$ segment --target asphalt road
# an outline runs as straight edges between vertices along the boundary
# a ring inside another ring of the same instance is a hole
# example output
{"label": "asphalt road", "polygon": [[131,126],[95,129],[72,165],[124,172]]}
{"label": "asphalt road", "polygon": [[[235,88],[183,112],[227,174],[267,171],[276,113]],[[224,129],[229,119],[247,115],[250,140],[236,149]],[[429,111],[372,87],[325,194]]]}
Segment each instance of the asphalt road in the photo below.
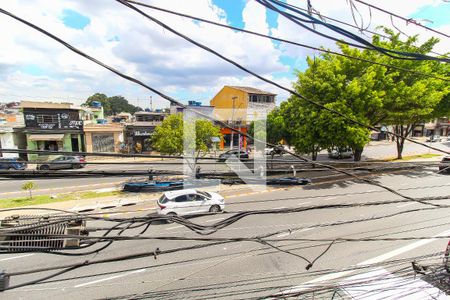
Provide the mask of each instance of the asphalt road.
{"label": "asphalt road", "polygon": [[[131,179],[130,177],[106,177],[84,178],[76,178],[70,177],[71,170],[66,170],[67,174],[67,178],[55,179],[44,178],[34,180],[38,187],[33,193],[37,195],[42,194],[55,194],[59,193],[118,187],[122,183]],[[151,161],[152,165],[132,164],[127,165],[101,164],[96,164],[88,165],[84,170],[114,171],[115,170],[147,170],[151,169],[156,170],[182,171],[182,167],[178,164],[173,164],[177,161],[167,159],[163,161]],[[387,143],[374,143],[366,147],[363,154],[363,159],[380,159],[395,156],[396,150],[395,143],[385,144]],[[27,192],[21,190],[21,186],[28,180],[13,180],[3,177],[0,181],[0,198],[6,198],[27,196]],[[411,155],[429,153],[439,153],[435,151],[426,149],[422,146],[407,142],[404,151],[404,156]],[[201,166],[203,171],[228,171],[229,169],[222,164],[207,164]],[[433,146],[450,152],[450,142],[445,141],[441,143],[432,143]],[[319,160],[324,161],[328,159],[325,152],[319,155]],[[286,155],[284,158],[289,159]]]}
{"label": "asphalt road", "polygon": [[[7,272],[18,272],[30,269],[101,259],[142,252],[151,253],[148,257],[124,261],[93,265],[76,269],[41,283],[3,292],[0,297],[6,299],[208,299],[216,298],[229,299],[242,299],[263,297],[284,291],[298,290],[314,284],[328,284],[337,283],[359,272],[368,272],[372,267],[381,266],[392,272],[410,267],[414,257],[443,251],[449,239],[408,240],[335,242],[327,252],[317,260],[310,270],[305,269],[308,263],[302,258],[278,250],[268,245],[248,241],[228,243],[161,255],[154,258],[152,254],[155,249],[165,250],[205,243],[196,241],[171,241],[161,240],[121,241],[96,254],[80,257],[25,253],[0,255],[1,268]],[[330,241],[339,238],[366,238],[433,237],[450,235],[449,208],[439,208],[424,210],[416,210],[431,207],[417,202],[400,202],[391,204],[315,210],[293,213],[278,213],[248,216],[217,232],[206,237],[247,238],[283,230],[275,235],[274,239],[325,239],[321,241],[273,241],[273,245],[312,261],[330,245]],[[340,182],[321,186],[308,186],[227,198],[226,213],[192,219],[196,223],[210,225],[225,219],[240,211],[307,207],[334,204],[367,204],[378,201],[401,200],[402,198],[376,186],[352,182]],[[398,192],[411,197],[448,195],[450,191],[450,176],[435,174],[431,172],[412,172],[401,175],[386,175],[375,177],[377,181],[394,189]],[[199,237],[199,235],[178,224],[153,224],[144,235],[148,237]],[[110,216],[137,216],[154,211],[154,203],[146,206],[124,208],[120,211],[110,211]],[[44,272],[37,274],[11,277],[11,286],[49,275],[53,272]],[[332,222],[371,218],[401,212],[405,213],[388,218],[331,226],[323,226]],[[339,271],[353,266],[360,266],[359,270]],[[122,235],[133,236],[139,232],[131,230]],[[87,226],[102,226],[106,223],[98,221]],[[433,201],[440,204],[450,204],[450,200]],[[401,263],[387,264],[397,259],[406,259]]]}

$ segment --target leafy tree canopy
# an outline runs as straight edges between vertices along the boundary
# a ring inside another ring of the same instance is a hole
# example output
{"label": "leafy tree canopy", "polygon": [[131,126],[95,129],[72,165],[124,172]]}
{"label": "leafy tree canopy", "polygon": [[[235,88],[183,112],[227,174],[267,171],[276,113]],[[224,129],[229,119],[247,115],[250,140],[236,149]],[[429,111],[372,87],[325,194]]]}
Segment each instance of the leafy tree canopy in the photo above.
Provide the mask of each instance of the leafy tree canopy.
{"label": "leafy tree canopy", "polygon": [[[376,51],[361,50],[337,43],[342,53],[347,55],[411,70],[415,73],[326,53],[314,58],[307,57],[308,69],[297,73],[299,79],[293,85],[298,93],[314,101],[372,127],[383,124],[402,129],[397,133],[407,136],[418,122],[428,121],[436,117],[448,115],[450,108],[448,93],[449,87],[446,81],[419,74],[423,73],[436,76],[447,77],[449,73],[449,65],[433,61],[402,60],[393,58]],[[360,159],[363,148],[368,141],[370,132],[362,127],[324,110],[313,104],[293,96],[280,108],[285,122],[284,127],[291,136],[292,143],[299,152],[312,153],[331,146],[351,146],[355,153],[355,160]],[[428,54],[439,40],[433,38],[417,46],[417,35],[402,42],[399,35],[386,28],[384,32],[390,36],[390,40],[382,40],[375,35],[372,43],[390,49]],[[400,158],[404,139],[398,139],[398,154]]]}
{"label": "leafy tree canopy", "polygon": [[[163,121],[161,125],[157,126],[152,136],[152,142],[155,149],[162,153],[172,155],[181,155],[183,151],[184,142],[183,138],[184,126],[193,126],[193,124],[184,124],[183,118],[183,114],[177,114],[173,115],[170,115]],[[211,122],[203,119],[200,119],[195,121],[195,131],[196,135],[195,140],[195,150],[199,153],[206,153],[212,144],[211,137],[220,137],[220,127],[216,126]]]}
{"label": "leafy tree canopy", "polygon": [[88,98],[86,102],[82,105],[87,106],[92,105],[92,102],[96,101],[101,103],[104,109],[104,115],[109,116],[114,115],[123,112],[127,112],[133,114],[138,111],[142,111],[143,109],[137,106],[130,104],[127,99],[122,96],[115,96],[109,97],[104,94],[100,93],[96,93]]}

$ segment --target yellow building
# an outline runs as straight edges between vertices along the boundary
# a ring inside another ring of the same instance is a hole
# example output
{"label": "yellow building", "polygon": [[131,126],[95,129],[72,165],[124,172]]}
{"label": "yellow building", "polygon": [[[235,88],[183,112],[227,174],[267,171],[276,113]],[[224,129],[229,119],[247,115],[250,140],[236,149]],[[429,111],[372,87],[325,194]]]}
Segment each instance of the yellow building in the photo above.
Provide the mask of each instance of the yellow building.
{"label": "yellow building", "polygon": [[[214,107],[214,115],[215,119],[226,122],[234,128],[244,132],[246,132],[248,123],[254,120],[255,112],[260,111],[258,112],[268,113],[275,108],[275,94],[250,87],[238,86],[224,86],[213,98],[210,102],[210,105]],[[242,147],[246,146],[246,139],[240,140],[240,136],[231,134],[231,130],[226,128],[222,128],[221,132],[224,138],[220,148],[229,146],[231,147],[240,145]],[[233,136],[233,141],[231,141],[231,136]]]}

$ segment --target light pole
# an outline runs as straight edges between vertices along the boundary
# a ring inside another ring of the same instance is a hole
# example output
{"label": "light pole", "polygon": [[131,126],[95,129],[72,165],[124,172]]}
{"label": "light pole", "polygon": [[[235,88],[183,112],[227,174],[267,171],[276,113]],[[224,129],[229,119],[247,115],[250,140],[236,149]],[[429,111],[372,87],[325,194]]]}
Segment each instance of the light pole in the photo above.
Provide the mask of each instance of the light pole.
{"label": "light pole", "polygon": [[[234,120],[235,104],[235,100],[238,98],[235,96],[233,97],[232,98],[232,112],[231,125],[233,129],[234,129]],[[234,132],[234,130],[233,131],[232,129],[231,133],[230,150],[234,149],[233,148]]]}

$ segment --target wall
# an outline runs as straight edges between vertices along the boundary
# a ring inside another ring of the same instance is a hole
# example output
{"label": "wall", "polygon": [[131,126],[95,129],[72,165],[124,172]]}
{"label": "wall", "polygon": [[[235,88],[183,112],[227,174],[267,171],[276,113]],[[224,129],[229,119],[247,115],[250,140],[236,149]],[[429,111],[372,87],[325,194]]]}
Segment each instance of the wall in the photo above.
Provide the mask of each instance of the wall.
{"label": "wall", "polygon": [[[225,121],[229,121],[233,118],[235,121],[239,119],[246,120],[246,111],[248,103],[248,95],[246,92],[229,87],[225,85],[214,97],[210,102],[212,107],[214,105],[214,117],[220,120]],[[234,102],[234,117],[233,114],[233,97],[238,97]]]}
{"label": "wall", "polygon": [[[14,143],[14,136],[12,132],[8,132],[4,133],[0,133],[0,142],[1,148],[10,149],[18,149],[18,148]],[[19,154],[17,153],[2,153],[2,157],[11,158],[18,157]]]}

